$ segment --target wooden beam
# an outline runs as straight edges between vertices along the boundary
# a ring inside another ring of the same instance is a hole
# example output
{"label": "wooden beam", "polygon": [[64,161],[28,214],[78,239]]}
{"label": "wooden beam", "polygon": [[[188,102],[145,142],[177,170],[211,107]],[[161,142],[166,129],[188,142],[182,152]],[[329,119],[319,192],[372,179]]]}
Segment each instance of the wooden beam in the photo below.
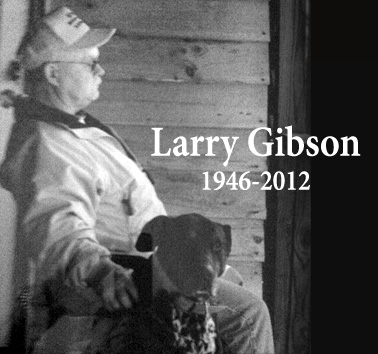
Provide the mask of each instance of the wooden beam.
{"label": "wooden beam", "polygon": [[[277,193],[277,216],[275,292],[274,327],[276,354],[302,354],[311,352],[310,332],[311,334],[310,321],[311,257],[310,235],[311,231],[311,191],[296,191],[282,190]],[[292,125],[295,133],[310,133],[309,128],[309,53],[308,25],[306,21],[309,15],[309,2],[305,0],[280,0],[280,45],[279,78],[278,117],[277,125],[281,127]],[[272,163],[278,171],[284,172],[293,171],[296,175],[302,171],[311,172],[310,158],[303,156],[295,158],[278,158],[272,159]]]}

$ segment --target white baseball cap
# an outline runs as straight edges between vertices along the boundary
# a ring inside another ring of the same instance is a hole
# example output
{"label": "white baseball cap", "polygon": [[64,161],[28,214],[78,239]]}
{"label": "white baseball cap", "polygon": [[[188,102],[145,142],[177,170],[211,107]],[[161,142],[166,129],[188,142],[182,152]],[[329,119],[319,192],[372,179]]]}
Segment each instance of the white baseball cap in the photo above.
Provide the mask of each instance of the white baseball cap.
{"label": "white baseball cap", "polygon": [[59,7],[41,20],[31,41],[26,45],[21,62],[22,67],[28,70],[36,68],[46,62],[64,60],[69,60],[71,53],[81,49],[99,47],[108,42],[117,29],[103,28],[91,28],[72,11],[66,7]]}

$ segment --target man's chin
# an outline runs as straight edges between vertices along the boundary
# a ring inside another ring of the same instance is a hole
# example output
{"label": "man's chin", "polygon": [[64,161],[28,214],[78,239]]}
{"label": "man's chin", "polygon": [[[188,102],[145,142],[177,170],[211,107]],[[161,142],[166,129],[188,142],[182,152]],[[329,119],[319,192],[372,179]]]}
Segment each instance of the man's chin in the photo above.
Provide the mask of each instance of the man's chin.
{"label": "man's chin", "polygon": [[95,91],[97,92],[94,92],[90,100],[90,103],[96,101],[98,98],[99,100],[100,95],[99,91]]}

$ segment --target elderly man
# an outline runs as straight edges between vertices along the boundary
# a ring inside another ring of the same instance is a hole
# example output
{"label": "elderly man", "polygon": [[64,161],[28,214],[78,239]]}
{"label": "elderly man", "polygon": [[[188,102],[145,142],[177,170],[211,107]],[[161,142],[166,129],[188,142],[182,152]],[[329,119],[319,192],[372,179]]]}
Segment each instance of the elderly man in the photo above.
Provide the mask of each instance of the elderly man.
{"label": "elderly man", "polygon": [[[34,346],[37,352],[50,353],[69,353],[73,348],[62,344],[64,336],[73,341],[74,325],[66,318],[93,315],[102,307],[112,312],[130,308],[139,297],[131,275],[132,271],[115,264],[111,259],[112,253],[135,254],[135,242],[145,224],[158,215],[167,215],[163,205],[158,198],[150,179],[127,146],[113,130],[82,110],[99,97],[99,87],[105,72],[99,64],[99,47],[106,43],[114,33],[115,29],[92,29],[64,6],[46,16],[39,25],[33,38],[26,46],[21,63],[34,83],[30,98],[24,99],[23,104],[16,108],[16,119],[9,143],[6,158],[1,167],[0,176],[2,185],[13,194],[17,203],[24,244],[29,258],[34,260],[34,290],[32,308],[38,309],[32,314],[29,326],[29,345]],[[234,354],[273,354],[273,346],[270,319],[265,303],[244,289],[220,279],[217,300],[225,309],[218,314],[220,333]]]}

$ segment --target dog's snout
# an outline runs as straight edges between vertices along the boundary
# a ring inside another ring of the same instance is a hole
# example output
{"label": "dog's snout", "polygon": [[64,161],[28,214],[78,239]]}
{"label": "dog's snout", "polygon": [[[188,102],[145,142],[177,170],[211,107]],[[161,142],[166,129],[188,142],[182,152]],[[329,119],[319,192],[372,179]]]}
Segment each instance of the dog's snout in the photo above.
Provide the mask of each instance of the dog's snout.
{"label": "dog's snout", "polygon": [[217,278],[217,271],[211,263],[208,263],[206,267],[204,268],[202,272],[201,279],[202,279],[200,289],[199,287],[198,292],[200,292],[204,294],[206,293],[210,294],[210,297],[212,295],[212,291],[215,279]]}
{"label": "dog's snout", "polygon": [[207,291],[197,291],[195,295],[195,299],[196,297],[197,301],[201,301],[200,302],[208,301],[211,296],[212,296],[211,292]]}
{"label": "dog's snout", "polygon": [[204,273],[204,278],[212,283],[218,274],[218,268],[219,268],[217,263],[216,261],[214,265],[214,262],[208,262],[208,263],[205,268]]}

